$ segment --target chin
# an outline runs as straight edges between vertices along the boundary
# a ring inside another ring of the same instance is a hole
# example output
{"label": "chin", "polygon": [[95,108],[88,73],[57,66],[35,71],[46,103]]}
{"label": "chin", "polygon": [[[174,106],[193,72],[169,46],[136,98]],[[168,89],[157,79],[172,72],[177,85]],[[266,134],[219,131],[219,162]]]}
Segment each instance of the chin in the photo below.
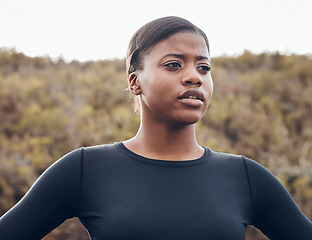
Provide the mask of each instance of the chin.
{"label": "chin", "polygon": [[181,121],[179,122],[186,124],[184,125],[194,124],[201,120],[205,113],[207,108],[207,106],[204,106],[200,108],[193,108],[183,109],[182,111],[176,112],[176,120]]}
{"label": "chin", "polygon": [[178,119],[177,124],[178,125],[182,127],[183,126],[185,126],[197,123],[202,117],[202,115],[198,116],[194,114],[191,114],[193,115],[184,116]]}

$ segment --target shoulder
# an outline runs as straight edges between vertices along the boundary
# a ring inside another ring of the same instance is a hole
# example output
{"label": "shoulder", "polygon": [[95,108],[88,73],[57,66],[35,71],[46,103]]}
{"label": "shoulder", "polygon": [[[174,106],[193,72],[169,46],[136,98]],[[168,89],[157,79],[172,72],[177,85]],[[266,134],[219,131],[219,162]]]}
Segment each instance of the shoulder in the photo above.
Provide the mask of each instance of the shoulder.
{"label": "shoulder", "polygon": [[240,155],[229,153],[223,152],[210,149],[209,148],[210,153],[210,157],[217,158],[220,160],[227,160],[240,159],[243,157]]}
{"label": "shoulder", "polygon": [[76,149],[70,152],[69,152],[54,162],[45,172],[45,174],[51,173],[55,173],[56,174],[59,172],[65,172],[68,174],[73,171],[75,171],[80,168],[81,152],[81,147],[80,149]]}
{"label": "shoulder", "polygon": [[120,154],[119,145],[121,145],[117,142],[113,142],[115,143],[104,144],[91,146],[81,148],[82,152],[81,154],[84,161],[98,161],[107,160],[111,159],[116,158],[117,155]]}
{"label": "shoulder", "polygon": [[237,179],[238,181],[247,183],[247,177],[246,164],[243,156],[241,155],[234,154],[216,151],[210,150],[209,161],[208,159],[209,168],[213,169],[213,170],[224,178],[228,179],[230,181],[234,181],[234,179]]}
{"label": "shoulder", "polygon": [[90,146],[86,147],[83,147],[81,148],[83,152],[84,153],[97,155],[95,154],[109,154],[115,152],[116,152],[117,149],[119,144],[118,142],[114,142],[114,143],[103,144]]}
{"label": "shoulder", "polygon": [[244,163],[246,167],[247,172],[249,173],[250,177],[256,178],[265,177],[270,178],[274,178],[275,180],[275,177],[269,170],[259,163],[254,160],[251,159],[246,157],[242,156]]}
{"label": "shoulder", "polygon": [[222,163],[227,164],[231,164],[229,165],[236,164],[243,165],[245,168],[250,170],[251,171],[260,171],[260,172],[264,171],[265,173],[269,172],[266,168],[256,161],[245,156],[241,155],[233,154],[229,153],[210,150],[210,157],[212,160],[222,164]]}
{"label": "shoulder", "polygon": [[98,175],[94,173],[101,174],[110,170],[114,168],[118,168],[122,167],[124,162],[123,159],[123,155],[120,149],[120,143],[114,142],[115,143],[104,144],[85,147],[81,148],[81,167],[83,175]]}
{"label": "shoulder", "polygon": [[[262,165],[256,161],[245,156],[215,151],[211,150],[210,157],[210,161],[213,166],[217,166],[219,168],[226,169],[226,171],[232,174],[237,175],[245,176],[248,183],[255,187],[264,184],[270,184],[273,182],[279,182],[275,176],[266,168]],[[259,183],[259,178],[261,180]]]}
{"label": "shoulder", "polygon": [[217,151],[209,149],[210,153],[209,157],[211,162],[221,165],[223,164],[228,165],[242,165],[244,160],[243,156],[224,152]]}

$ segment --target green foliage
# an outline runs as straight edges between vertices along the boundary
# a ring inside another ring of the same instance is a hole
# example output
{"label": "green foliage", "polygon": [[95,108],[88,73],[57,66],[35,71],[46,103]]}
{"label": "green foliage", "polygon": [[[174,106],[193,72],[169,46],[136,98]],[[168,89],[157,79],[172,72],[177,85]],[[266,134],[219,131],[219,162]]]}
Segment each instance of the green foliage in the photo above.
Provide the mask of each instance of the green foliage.
{"label": "green foliage", "polygon": [[[61,156],[78,147],[124,140],[133,136],[139,127],[139,118],[133,113],[132,106],[133,100],[126,91],[125,64],[124,60],[111,60],[83,63],[75,61],[66,64],[62,59],[55,62],[48,58],[31,58],[11,50],[1,49],[0,54],[0,206],[0,215],[17,202],[45,169]],[[213,99],[207,113],[197,125],[197,134],[199,143],[216,150],[245,155],[258,161],[275,173],[289,190],[304,213],[312,219],[312,100],[312,59],[307,56],[292,55],[287,56],[276,53],[266,53],[255,55],[246,51],[243,55],[235,57],[220,57],[212,60],[212,73],[215,87]],[[46,237],[45,239],[88,239],[75,221],[69,221]],[[253,230],[247,232],[247,239],[265,239]]]}

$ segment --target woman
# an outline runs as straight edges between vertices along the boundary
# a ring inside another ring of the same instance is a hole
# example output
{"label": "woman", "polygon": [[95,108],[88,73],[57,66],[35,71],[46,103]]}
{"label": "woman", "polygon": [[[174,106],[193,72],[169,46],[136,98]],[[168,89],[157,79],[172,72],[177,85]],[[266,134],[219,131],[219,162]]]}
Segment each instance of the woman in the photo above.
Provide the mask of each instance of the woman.
{"label": "woman", "polygon": [[246,225],[254,225],[271,239],[290,240],[296,239],[307,240],[312,239],[312,223],[303,215],[287,192],[276,178],[264,168],[255,162],[244,157],[217,152],[198,145],[195,135],[195,123],[199,121],[208,107],[213,91],[213,85],[210,73],[209,45],[206,35],[197,27],[186,20],[176,17],[168,17],[155,20],[145,25],[135,33],[130,42],[127,57],[127,71],[130,92],[138,97],[140,105],[141,124],[137,134],[131,139],[122,142],[78,149],[66,155],[50,167],[37,181],[23,199],[0,220],[0,239],[13,240],[41,238],[68,218],[77,216],[88,231],[91,239],[95,240],[104,239],[172,239],[186,240],[217,239],[244,240]]}

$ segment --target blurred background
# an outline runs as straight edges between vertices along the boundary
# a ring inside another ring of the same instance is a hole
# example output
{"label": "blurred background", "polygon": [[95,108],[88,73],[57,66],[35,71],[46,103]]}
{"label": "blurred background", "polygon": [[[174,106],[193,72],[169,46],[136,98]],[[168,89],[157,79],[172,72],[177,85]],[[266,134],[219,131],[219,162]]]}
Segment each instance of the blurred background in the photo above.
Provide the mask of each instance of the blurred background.
{"label": "blurred background", "polygon": [[[197,136],[200,144],[216,150],[245,155],[259,162],[276,175],[288,190],[306,216],[312,219],[312,51],[311,45],[312,39],[308,26],[312,21],[312,2],[305,0],[291,1],[283,0],[249,1],[245,0],[177,1],[101,0],[77,1],[1,0],[0,5],[0,216],[20,199],[43,171],[60,157],[75,148],[124,140],[133,136],[138,129],[139,117],[133,113],[133,99],[125,89],[127,85],[125,74],[125,56],[128,42],[134,32],[145,23],[159,17],[173,15],[187,18],[205,31],[211,43],[212,73],[215,87],[213,99],[205,116],[197,125]],[[47,236],[44,240],[87,240],[88,236],[76,218],[66,222]],[[256,229],[249,227],[245,239],[267,239]]]}

